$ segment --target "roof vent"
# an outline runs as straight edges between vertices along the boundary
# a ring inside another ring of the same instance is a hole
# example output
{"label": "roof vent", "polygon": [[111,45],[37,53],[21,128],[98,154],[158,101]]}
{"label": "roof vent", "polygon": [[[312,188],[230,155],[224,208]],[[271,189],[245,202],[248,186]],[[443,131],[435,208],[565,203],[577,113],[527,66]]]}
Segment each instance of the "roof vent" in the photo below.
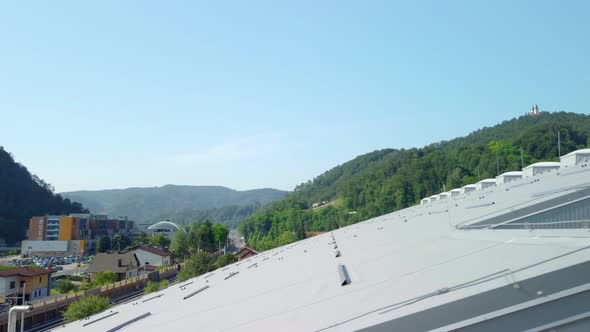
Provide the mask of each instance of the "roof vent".
{"label": "roof vent", "polygon": [[84,327],[100,321],[113,316],[119,313],[120,312],[114,312],[109,314],[94,320],[90,322],[86,323],[82,325]]}
{"label": "roof vent", "polygon": [[349,275],[345,266],[341,264],[338,265],[338,270],[340,282],[341,286],[349,285],[351,283]]}
{"label": "roof vent", "polygon": [[113,328],[106,331],[107,332],[113,332],[118,331],[131,324],[147,317],[151,315],[150,311],[146,313],[132,319],[126,322],[116,326]]}
{"label": "roof vent", "polygon": [[228,276],[223,279],[226,280],[234,276],[240,272],[238,271],[236,272],[231,272]]}
{"label": "roof vent", "polygon": [[194,281],[190,281],[192,282],[189,282],[185,284],[179,286],[179,288],[183,288],[193,283],[194,283]]}
{"label": "roof vent", "polygon": [[207,285],[203,287],[202,287],[195,291],[189,294],[184,297],[183,296],[183,300],[185,300],[205,290],[209,288],[209,286]]}
{"label": "roof vent", "polygon": [[148,302],[149,301],[160,297],[164,295],[165,294],[161,294],[156,296],[155,296],[142,301],[142,303]]}

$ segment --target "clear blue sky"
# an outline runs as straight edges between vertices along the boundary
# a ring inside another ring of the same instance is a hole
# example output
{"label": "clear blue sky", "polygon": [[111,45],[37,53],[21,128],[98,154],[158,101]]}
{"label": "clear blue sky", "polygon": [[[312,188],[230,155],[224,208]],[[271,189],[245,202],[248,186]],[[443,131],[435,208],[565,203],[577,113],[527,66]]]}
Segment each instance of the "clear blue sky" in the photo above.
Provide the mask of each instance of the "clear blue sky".
{"label": "clear blue sky", "polygon": [[464,135],[482,126],[490,126],[528,111],[535,102],[543,109],[586,113],[590,111],[590,1],[359,1],[172,1],[26,2],[0,3],[0,143],[20,162],[61,191],[172,184],[223,185],[237,189],[272,187],[291,190],[294,186],[360,154],[383,148],[419,147],[432,142]]}

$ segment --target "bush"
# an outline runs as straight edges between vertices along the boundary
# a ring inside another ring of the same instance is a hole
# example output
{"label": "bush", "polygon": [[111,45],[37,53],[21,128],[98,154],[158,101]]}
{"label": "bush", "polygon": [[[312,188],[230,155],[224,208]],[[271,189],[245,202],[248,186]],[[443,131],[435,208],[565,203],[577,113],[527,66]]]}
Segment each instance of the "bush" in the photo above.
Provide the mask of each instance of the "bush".
{"label": "bush", "polygon": [[117,282],[117,275],[115,272],[109,271],[104,271],[96,274],[94,278],[93,285],[95,287],[97,287]]}
{"label": "bush", "polygon": [[162,281],[158,283],[158,282],[149,281],[144,289],[144,294],[147,294],[155,292],[166,288],[169,284],[168,280],[162,280]]}
{"label": "bush", "polygon": [[183,281],[206,273],[215,269],[215,260],[212,254],[204,251],[201,251],[189,258],[186,262],[183,268],[179,272],[177,277],[179,281]]}
{"label": "bush", "polygon": [[86,278],[79,276],[70,275],[66,276],[66,279],[72,281],[76,281],[80,282],[87,281],[87,278]]}
{"label": "bush", "polygon": [[78,288],[69,280],[62,279],[55,282],[55,290],[62,294],[66,294],[74,290],[74,291]]}
{"label": "bush", "polygon": [[89,290],[96,287],[90,282],[83,282],[78,288],[79,291]]}
{"label": "bush", "polygon": [[75,321],[89,316],[100,312],[106,309],[110,306],[110,300],[106,297],[104,297],[93,295],[81,297],[78,301],[72,303],[67,307],[63,313],[64,321],[69,322]]}
{"label": "bush", "polygon": [[217,258],[216,263],[215,263],[217,268],[220,268],[233,263],[237,261],[237,260],[236,256],[230,253],[225,253],[227,254],[222,255]]}

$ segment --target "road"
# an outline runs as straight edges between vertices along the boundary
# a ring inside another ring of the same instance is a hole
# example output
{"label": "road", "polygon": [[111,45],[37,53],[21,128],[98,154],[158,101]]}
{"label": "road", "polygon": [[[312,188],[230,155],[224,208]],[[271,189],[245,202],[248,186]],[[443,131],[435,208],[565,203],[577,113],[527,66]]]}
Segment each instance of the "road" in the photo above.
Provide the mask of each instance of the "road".
{"label": "road", "polygon": [[55,277],[63,275],[74,275],[86,272],[87,268],[88,268],[88,264],[81,264],[79,268],[77,267],[77,263],[71,263],[73,264],[61,265],[63,268],[63,270],[59,271],[53,273],[52,276]]}

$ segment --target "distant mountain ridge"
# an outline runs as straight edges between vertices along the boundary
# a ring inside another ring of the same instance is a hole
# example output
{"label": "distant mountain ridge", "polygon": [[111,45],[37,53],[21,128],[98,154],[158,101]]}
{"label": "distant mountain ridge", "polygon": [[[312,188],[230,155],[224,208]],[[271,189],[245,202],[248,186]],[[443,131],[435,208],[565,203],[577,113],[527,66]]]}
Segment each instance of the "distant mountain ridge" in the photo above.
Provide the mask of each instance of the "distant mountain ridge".
{"label": "distant mountain ridge", "polygon": [[198,186],[176,185],[166,185],[161,187],[138,187],[123,189],[115,189],[91,191],[77,191],[60,193],[65,197],[80,202],[93,213],[105,213],[114,217],[126,216],[141,223],[155,221],[163,216],[176,214],[180,211],[192,211],[217,209],[229,206],[247,206],[259,204],[264,205],[271,203],[286,196],[288,192],[270,188],[257,189],[240,191],[221,186]]}

